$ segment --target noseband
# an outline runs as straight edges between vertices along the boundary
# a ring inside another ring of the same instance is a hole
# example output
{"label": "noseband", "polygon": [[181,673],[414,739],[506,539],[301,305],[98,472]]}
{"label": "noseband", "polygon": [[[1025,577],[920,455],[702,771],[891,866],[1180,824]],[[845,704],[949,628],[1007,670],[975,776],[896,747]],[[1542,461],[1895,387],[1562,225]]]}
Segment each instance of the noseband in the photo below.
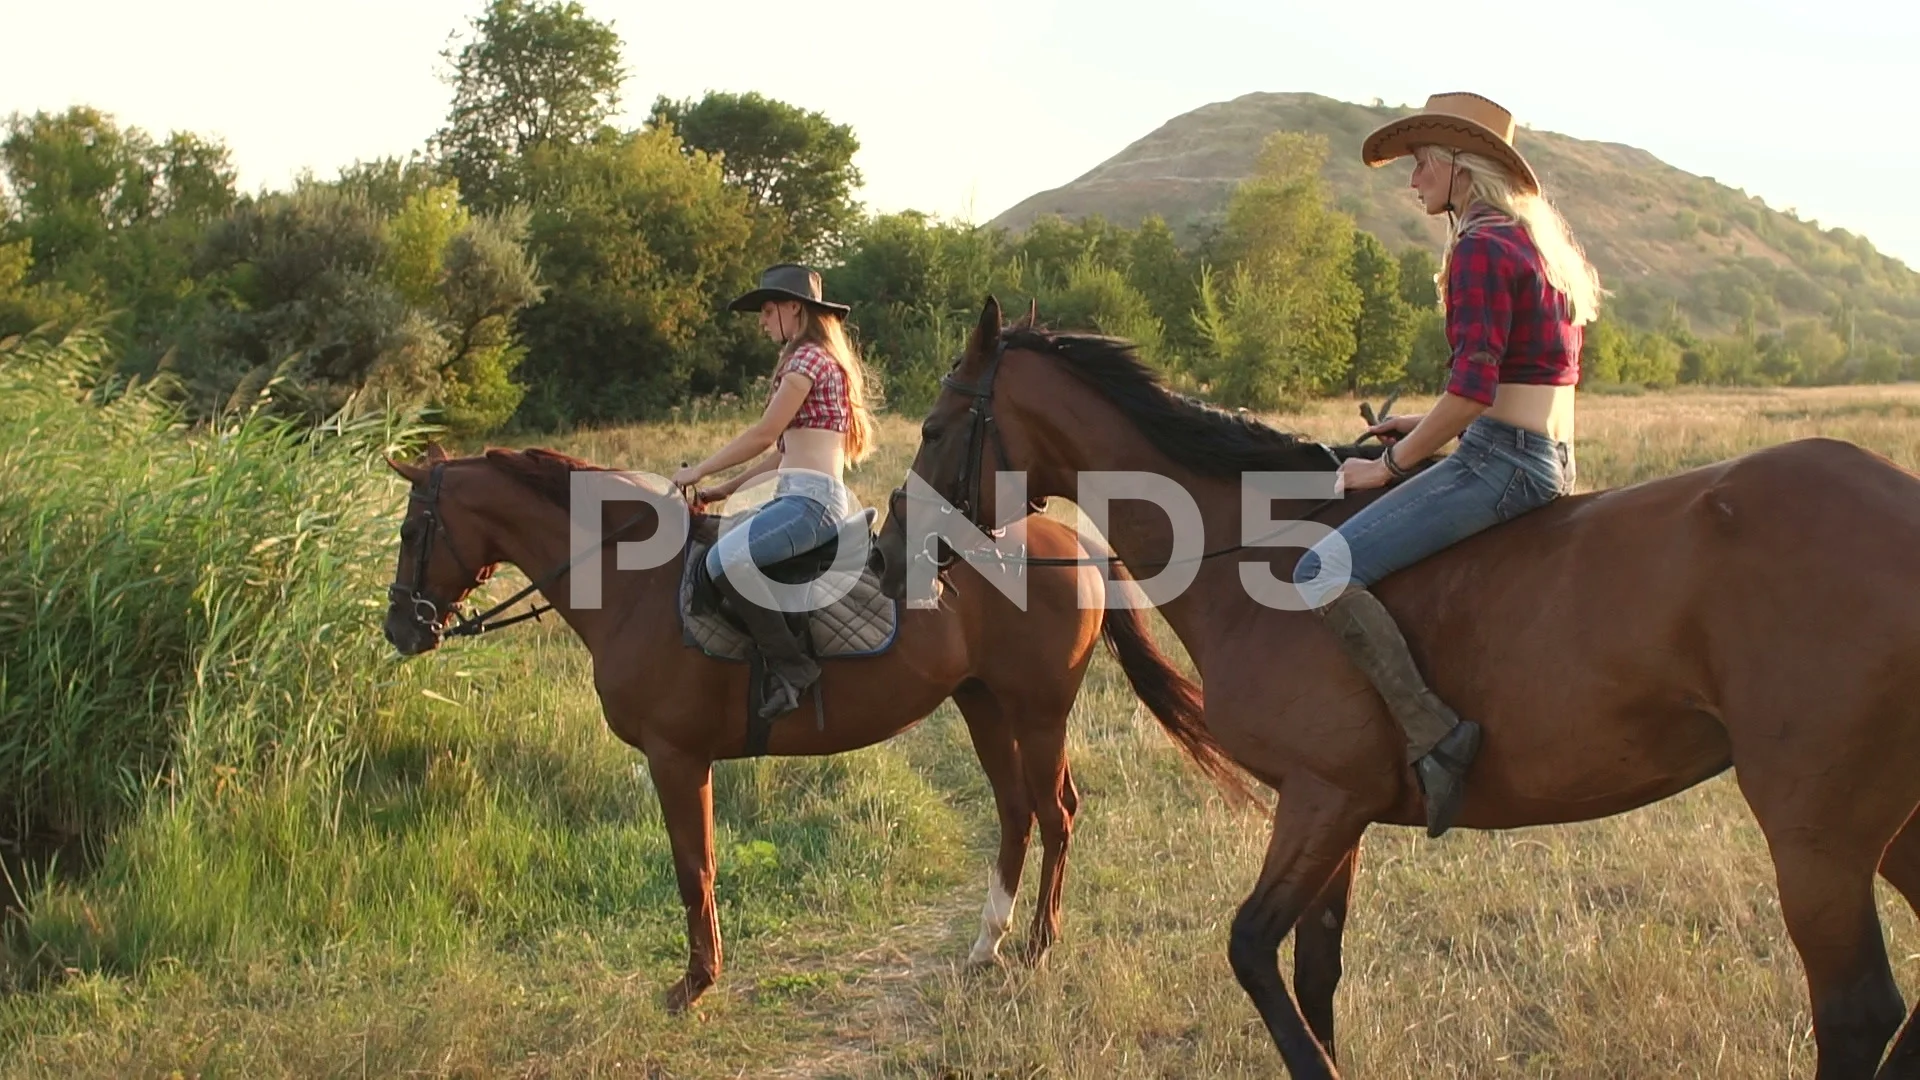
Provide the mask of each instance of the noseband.
{"label": "noseband", "polygon": [[[397,581],[388,587],[390,603],[408,603],[413,624],[438,639],[445,633],[461,634],[469,623],[455,600],[444,608],[425,592],[430,557],[437,541],[443,541],[455,565],[477,585],[491,577],[491,567],[477,571],[460,556],[438,511],[445,462],[432,465],[425,492],[414,490],[409,492],[409,507],[418,501],[425,505],[417,512],[429,534],[419,543],[412,582],[410,586]],[[461,624],[450,631],[443,631],[443,625],[449,614]]]}
{"label": "noseband", "polygon": [[[653,511],[643,510],[601,537],[597,544],[578,553],[486,611],[470,616],[461,611],[456,600],[444,609],[425,593],[427,567],[435,537],[442,537],[455,564],[477,585],[491,578],[492,566],[477,571],[461,558],[437,510],[445,462],[433,464],[425,493],[416,490],[409,493],[409,505],[418,500],[426,504],[419,514],[433,533],[421,543],[411,587],[396,581],[387,589],[391,603],[408,602],[413,624],[433,636],[436,641],[444,637],[475,636],[535,618],[552,609],[552,604],[539,605],[510,618],[496,620],[495,616],[537,592],[547,588],[585,558],[645,519]],[[450,615],[457,624],[443,631],[442,624]]]}

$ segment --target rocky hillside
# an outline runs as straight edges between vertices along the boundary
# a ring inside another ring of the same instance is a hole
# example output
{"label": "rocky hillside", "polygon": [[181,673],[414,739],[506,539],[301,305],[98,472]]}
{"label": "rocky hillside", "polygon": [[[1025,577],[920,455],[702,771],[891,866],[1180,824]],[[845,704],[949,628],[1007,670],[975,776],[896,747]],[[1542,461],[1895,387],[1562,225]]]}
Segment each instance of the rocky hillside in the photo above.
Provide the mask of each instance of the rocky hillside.
{"label": "rocky hillside", "polygon": [[[1515,138],[1591,255],[1624,318],[1651,325],[1676,309],[1700,330],[1736,328],[1750,312],[1761,328],[1796,317],[1845,317],[1849,305],[1859,333],[1911,354],[1920,353],[1920,277],[1897,260],[1880,254],[1862,237],[1801,221],[1731,187],[1671,167],[1641,149],[1523,128]],[[1338,204],[1391,249],[1440,243],[1444,221],[1423,215],[1407,186],[1409,167],[1403,163],[1372,170],[1359,163],[1358,149],[1365,132],[1412,109],[1353,104],[1311,94],[1255,93],[1179,115],[1073,182],[1029,197],[991,222],[1017,231],[1048,213],[1074,218],[1095,214],[1128,226],[1157,213],[1186,241],[1196,241],[1223,209],[1236,184],[1250,172],[1264,137],[1276,130],[1323,134],[1330,148],[1324,174]]]}

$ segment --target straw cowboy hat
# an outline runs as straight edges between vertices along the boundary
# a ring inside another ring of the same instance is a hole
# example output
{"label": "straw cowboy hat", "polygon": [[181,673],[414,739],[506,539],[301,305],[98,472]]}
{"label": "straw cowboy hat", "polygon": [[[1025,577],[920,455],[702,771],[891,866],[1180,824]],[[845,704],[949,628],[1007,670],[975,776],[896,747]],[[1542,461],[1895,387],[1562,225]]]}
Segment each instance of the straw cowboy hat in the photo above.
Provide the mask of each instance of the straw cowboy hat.
{"label": "straw cowboy hat", "polygon": [[772,266],[762,273],[758,287],[742,295],[728,305],[729,310],[739,312],[757,312],[768,300],[796,300],[815,308],[844,316],[850,311],[850,306],[826,301],[822,297],[821,279],[818,273],[802,265],[789,263]]}
{"label": "straw cowboy hat", "polygon": [[1421,112],[1389,122],[1375,130],[1363,140],[1362,155],[1365,164],[1376,168],[1411,153],[1414,147],[1429,145],[1485,155],[1506,165],[1520,190],[1534,195],[1540,192],[1539,180],[1531,166],[1513,145],[1515,126],[1511,112],[1478,94],[1457,92],[1432,95]]}

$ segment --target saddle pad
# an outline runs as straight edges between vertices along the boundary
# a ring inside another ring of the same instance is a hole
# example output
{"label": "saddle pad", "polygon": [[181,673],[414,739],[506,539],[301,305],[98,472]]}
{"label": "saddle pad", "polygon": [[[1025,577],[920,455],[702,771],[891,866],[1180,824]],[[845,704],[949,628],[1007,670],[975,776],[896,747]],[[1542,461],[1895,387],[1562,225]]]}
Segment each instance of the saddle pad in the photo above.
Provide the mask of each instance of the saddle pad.
{"label": "saddle pad", "polygon": [[[882,594],[877,574],[868,567],[845,595],[825,607],[809,611],[809,630],[815,656],[820,659],[878,655],[892,646],[897,632],[899,603]],[[689,612],[693,583],[693,569],[704,559],[710,544],[693,541],[688,547],[678,594],[678,605],[685,643],[698,647],[709,656],[725,660],[747,660],[752,638],[720,613],[695,616]],[[830,571],[814,581],[812,587],[822,594],[845,579],[843,574]]]}

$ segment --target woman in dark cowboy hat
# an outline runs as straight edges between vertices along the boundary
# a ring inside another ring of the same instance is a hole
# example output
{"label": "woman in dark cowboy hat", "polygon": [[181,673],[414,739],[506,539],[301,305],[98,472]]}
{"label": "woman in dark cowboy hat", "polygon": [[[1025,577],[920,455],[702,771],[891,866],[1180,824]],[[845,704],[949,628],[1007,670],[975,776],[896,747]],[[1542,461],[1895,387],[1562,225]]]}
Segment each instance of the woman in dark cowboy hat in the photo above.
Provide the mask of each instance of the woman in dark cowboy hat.
{"label": "woman in dark cowboy hat", "polygon": [[1425,793],[1429,836],[1439,836],[1450,827],[1461,804],[1466,773],[1480,746],[1480,727],[1459,717],[1427,687],[1393,618],[1368,589],[1382,578],[1486,528],[1521,515],[1571,491],[1574,400],[1585,324],[1597,317],[1598,279],[1558,213],[1543,197],[1534,169],[1513,145],[1514,122],[1507,110],[1473,93],[1433,95],[1422,111],[1378,128],[1363,141],[1362,159],[1374,168],[1410,154],[1415,163],[1410,183],[1430,216],[1446,212],[1452,224],[1439,275],[1452,360],[1446,392],[1428,413],[1391,418],[1368,429],[1390,444],[1380,460],[1347,460],[1340,469],[1345,488],[1365,490],[1402,477],[1457,436],[1460,444],[1448,457],[1377,500],[1310,549],[1297,565],[1294,582],[1333,630],[1350,659],[1376,686],[1408,737],[1407,756]]}
{"label": "woman in dark cowboy hat", "polygon": [[819,670],[781,612],[746,600],[727,574],[743,560],[763,568],[816,548],[832,540],[849,508],[841,479],[844,468],[865,458],[873,443],[873,423],[868,404],[868,375],[842,324],[849,307],[823,300],[819,275],[805,266],[781,263],[764,271],[758,287],[728,304],[731,311],[757,312],[762,330],[781,348],[769,402],[761,418],[708,458],[676,472],[671,481],[681,488],[697,486],[703,479],[759,457],[759,462],[730,480],[697,490],[700,503],[723,501],[742,486],[772,471],[780,473],[775,497],[758,509],[748,522],[729,531],[708,553],[705,570],[755,636],[773,680],[762,713],[774,717],[798,705],[800,693],[817,679]]}

